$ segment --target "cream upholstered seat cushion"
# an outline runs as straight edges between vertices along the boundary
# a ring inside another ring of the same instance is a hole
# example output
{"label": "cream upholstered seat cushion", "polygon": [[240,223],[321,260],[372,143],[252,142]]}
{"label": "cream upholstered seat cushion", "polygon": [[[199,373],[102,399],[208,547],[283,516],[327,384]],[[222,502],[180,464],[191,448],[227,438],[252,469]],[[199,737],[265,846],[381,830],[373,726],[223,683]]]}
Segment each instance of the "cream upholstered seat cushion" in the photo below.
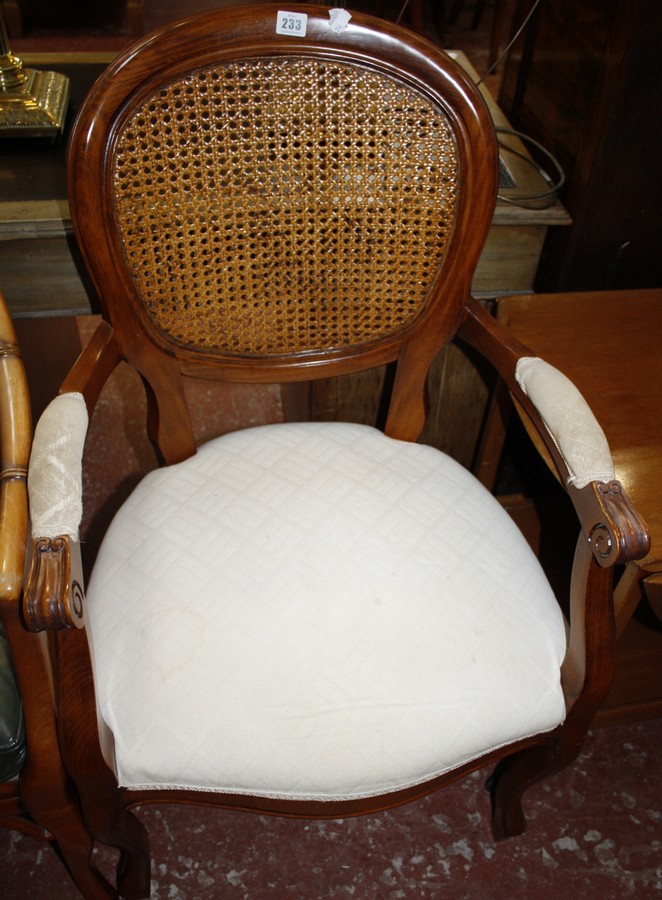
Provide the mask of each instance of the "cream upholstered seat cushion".
{"label": "cream upholstered seat cushion", "polygon": [[508,516],[468,472],[436,449],[393,440],[366,426],[323,423],[267,426],[235,433],[206,443],[191,460],[147,476],[118,514],[104,542],[90,582],[87,605],[101,713],[114,733],[119,783],[130,788],[184,787],[276,797],[334,799],[367,796],[419,783],[516,738],[555,728],[565,716],[558,669],[565,651],[564,621],[538,562]]}

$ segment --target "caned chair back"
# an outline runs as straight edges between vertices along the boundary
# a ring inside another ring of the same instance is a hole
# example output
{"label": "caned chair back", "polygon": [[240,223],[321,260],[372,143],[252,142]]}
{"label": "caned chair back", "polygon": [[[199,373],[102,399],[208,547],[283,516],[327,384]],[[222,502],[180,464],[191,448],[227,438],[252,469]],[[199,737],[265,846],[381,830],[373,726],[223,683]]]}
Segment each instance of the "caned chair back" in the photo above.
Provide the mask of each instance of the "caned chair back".
{"label": "caned chair back", "polygon": [[497,152],[491,121],[477,89],[456,63],[431,44],[377,20],[355,15],[344,32],[337,34],[324,7],[295,7],[307,20],[305,37],[278,35],[276,6],[214,11],[157,34],[113,65],[94,87],[79,118],[70,149],[69,177],[75,230],[105,310],[130,359],[151,381],[144,358],[145,341],[177,359],[184,370],[244,380],[292,380],[333,374],[392,361],[417,344],[415,381],[421,389],[430,358],[456,330],[493,212],[497,181]]}

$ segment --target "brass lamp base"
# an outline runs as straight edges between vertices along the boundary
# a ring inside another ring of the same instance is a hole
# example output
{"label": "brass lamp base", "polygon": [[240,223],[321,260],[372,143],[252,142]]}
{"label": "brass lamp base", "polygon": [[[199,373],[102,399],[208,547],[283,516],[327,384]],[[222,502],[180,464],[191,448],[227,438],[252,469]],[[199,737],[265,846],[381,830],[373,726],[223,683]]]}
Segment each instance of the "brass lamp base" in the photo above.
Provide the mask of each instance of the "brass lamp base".
{"label": "brass lamp base", "polygon": [[9,53],[0,56],[0,137],[57,136],[62,133],[68,104],[70,86],[68,77],[54,72],[46,72],[23,68],[21,60]]}

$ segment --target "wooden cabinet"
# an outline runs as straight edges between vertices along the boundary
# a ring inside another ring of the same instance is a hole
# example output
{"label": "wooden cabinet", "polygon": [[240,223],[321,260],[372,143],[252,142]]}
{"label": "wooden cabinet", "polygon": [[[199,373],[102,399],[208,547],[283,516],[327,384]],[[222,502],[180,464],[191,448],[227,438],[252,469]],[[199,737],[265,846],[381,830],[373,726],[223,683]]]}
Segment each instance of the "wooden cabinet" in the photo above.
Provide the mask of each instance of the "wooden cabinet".
{"label": "wooden cabinet", "polygon": [[[662,257],[659,246],[662,199],[662,132],[659,109],[662,92],[662,68],[659,64],[659,49],[662,38],[662,5],[656,0],[547,0],[541,4],[530,28],[510,53],[505,67],[499,99],[501,107],[516,127],[533,136],[556,155],[567,173],[567,184],[560,195],[573,220],[572,227],[548,233],[536,282],[536,290],[555,291],[658,287],[662,282]],[[516,21],[522,19],[532,5],[526,0],[516,0]]]}

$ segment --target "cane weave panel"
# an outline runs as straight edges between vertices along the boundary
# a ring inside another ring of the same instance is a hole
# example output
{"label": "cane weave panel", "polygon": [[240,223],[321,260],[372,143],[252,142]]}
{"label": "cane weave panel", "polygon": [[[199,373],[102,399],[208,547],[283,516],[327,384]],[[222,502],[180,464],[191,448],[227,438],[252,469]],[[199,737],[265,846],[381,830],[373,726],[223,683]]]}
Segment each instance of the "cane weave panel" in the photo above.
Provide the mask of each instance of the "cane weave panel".
{"label": "cane weave panel", "polygon": [[171,340],[187,347],[235,354],[278,355],[359,344],[406,329],[422,309],[452,234],[458,187],[458,151],[446,114],[428,99],[388,77],[344,63],[287,57],[232,62],[200,70],[166,86],[144,102],[123,125],[114,156],[113,174],[115,211],[126,258],[139,294],[153,322]]}

